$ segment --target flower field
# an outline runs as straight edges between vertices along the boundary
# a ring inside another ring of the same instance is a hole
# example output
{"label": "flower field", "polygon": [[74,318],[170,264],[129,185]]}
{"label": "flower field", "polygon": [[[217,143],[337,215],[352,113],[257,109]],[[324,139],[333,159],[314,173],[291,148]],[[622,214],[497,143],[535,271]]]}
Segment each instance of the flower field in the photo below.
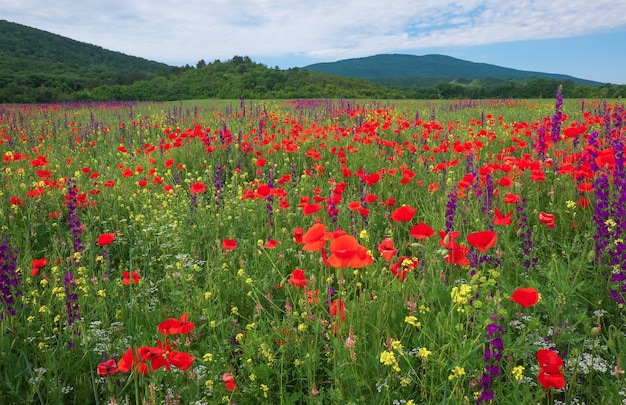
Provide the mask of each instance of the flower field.
{"label": "flower field", "polygon": [[95,103],[0,106],[0,370],[0,404],[434,404],[611,404],[626,403],[624,370],[626,273],[626,176],[625,159],[626,115],[622,101],[563,100],[558,90],[554,99],[529,101],[364,101],[326,100],[145,103]]}

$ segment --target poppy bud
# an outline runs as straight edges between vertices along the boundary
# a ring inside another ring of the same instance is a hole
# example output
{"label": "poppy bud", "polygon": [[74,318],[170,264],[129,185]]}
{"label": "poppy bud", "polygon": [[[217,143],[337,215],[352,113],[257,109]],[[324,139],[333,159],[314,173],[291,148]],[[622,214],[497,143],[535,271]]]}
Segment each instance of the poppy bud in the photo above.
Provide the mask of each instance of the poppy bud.
{"label": "poppy bud", "polygon": [[608,348],[612,350],[615,350],[616,347],[615,342],[615,341],[612,337],[608,339],[607,344]]}
{"label": "poppy bud", "polygon": [[595,250],[590,250],[588,254],[587,255],[587,261],[591,263],[592,262],[594,262],[596,257],[596,253]]}
{"label": "poppy bud", "polygon": [[596,326],[591,329],[591,335],[592,337],[596,337],[600,335],[601,331],[601,327],[600,326]]}

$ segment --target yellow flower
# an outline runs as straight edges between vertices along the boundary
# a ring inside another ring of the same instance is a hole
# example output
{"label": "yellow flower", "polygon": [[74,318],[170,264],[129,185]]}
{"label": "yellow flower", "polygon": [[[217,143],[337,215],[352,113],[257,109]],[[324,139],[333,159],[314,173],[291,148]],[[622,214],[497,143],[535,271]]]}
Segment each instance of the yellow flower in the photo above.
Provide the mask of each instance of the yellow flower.
{"label": "yellow flower", "polygon": [[420,347],[422,348],[418,349],[418,356],[423,360],[427,360],[427,359],[431,354],[432,356],[432,352],[424,347]]}
{"label": "yellow flower", "polygon": [[404,321],[410,325],[419,328],[421,327],[421,322],[419,322],[415,316],[406,316]]}
{"label": "yellow flower", "polygon": [[465,375],[465,371],[463,367],[455,366],[452,370],[451,374],[447,378],[451,381],[464,375]]}
{"label": "yellow flower", "polygon": [[389,351],[383,351],[380,355],[380,362],[387,366],[393,367],[394,371],[400,371],[400,368],[393,352]]}
{"label": "yellow flower", "polygon": [[512,373],[516,381],[522,381],[523,377],[523,373],[525,369],[523,366],[517,366],[513,368]]}

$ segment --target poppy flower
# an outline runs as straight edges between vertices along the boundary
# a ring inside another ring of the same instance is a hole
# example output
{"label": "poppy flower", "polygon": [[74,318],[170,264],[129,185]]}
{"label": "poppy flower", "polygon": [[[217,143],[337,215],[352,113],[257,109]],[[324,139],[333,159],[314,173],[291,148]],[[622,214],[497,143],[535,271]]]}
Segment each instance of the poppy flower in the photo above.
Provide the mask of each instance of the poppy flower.
{"label": "poppy flower", "polygon": [[520,200],[520,196],[515,194],[510,193],[506,193],[504,198],[503,201],[504,203],[511,204],[517,204]]}
{"label": "poppy flower", "polygon": [[108,245],[114,241],[117,234],[113,233],[102,233],[97,239],[97,244],[100,246],[104,246]]}
{"label": "poppy flower", "polygon": [[525,288],[519,288],[514,291],[510,298],[513,301],[526,308],[533,306],[539,302],[539,294],[534,288],[529,287]]}
{"label": "poppy flower", "polygon": [[120,371],[115,360],[111,359],[110,359],[100,363],[97,367],[97,374],[101,376],[106,376],[113,375],[119,372]]}
{"label": "poppy flower", "polygon": [[395,248],[393,240],[389,238],[385,238],[379,245],[378,247],[378,251],[381,255],[386,261],[390,261],[397,252],[397,249]]}
{"label": "poppy flower", "polygon": [[17,206],[24,207],[22,200],[18,197],[17,196],[14,196],[10,197],[9,201],[11,205],[15,205]]}
{"label": "poppy flower", "polygon": [[553,388],[557,389],[561,389],[565,387],[566,383],[564,375],[561,373],[548,373],[541,368],[537,379],[542,385],[544,389]]}
{"label": "poppy flower", "polygon": [[549,373],[557,373],[561,372],[563,364],[562,360],[557,353],[551,350],[546,349],[542,349],[537,351],[536,355],[540,368],[544,370]]}
{"label": "poppy flower", "polygon": [[305,277],[304,270],[298,269],[296,269],[292,271],[289,281],[290,284],[298,288],[302,288],[306,286],[308,279]]}
{"label": "poppy flower", "polygon": [[495,217],[492,222],[496,225],[509,225],[513,222],[512,221],[511,217],[513,213],[513,211],[508,212],[505,216],[498,208],[495,208]]}
{"label": "poppy flower", "polygon": [[460,232],[455,231],[447,233],[443,232],[444,231],[439,231],[440,241],[440,245],[447,248],[451,248],[456,244],[455,240],[460,236]]}
{"label": "poppy flower", "polygon": [[190,194],[204,193],[206,190],[206,186],[204,182],[199,182],[192,184],[190,188]]}
{"label": "poppy flower", "polygon": [[555,218],[554,214],[549,214],[542,211],[539,215],[538,217],[539,221],[546,224],[548,228],[549,229],[553,229],[555,226]]}
{"label": "poppy flower", "polygon": [[277,245],[281,243],[281,242],[270,238],[270,239],[263,244],[263,247],[267,249],[272,249],[276,248]]}
{"label": "poppy flower", "polygon": [[166,353],[167,360],[169,364],[173,365],[179,369],[184,371],[190,368],[194,361],[195,357],[186,352],[181,352],[176,350],[172,350]]}
{"label": "poppy flower", "polygon": [[31,272],[31,276],[37,276],[39,273],[40,269],[44,267],[48,264],[48,260],[46,258],[43,258],[39,259],[33,259],[31,262],[31,268],[32,266]]}
{"label": "poppy flower", "polygon": [[236,389],[236,384],[234,378],[234,376],[230,373],[224,373],[222,377],[222,381],[225,383],[225,387],[227,391],[232,392]]}
{"label": "poppy flower", "polygon": [[179,319],[171,318],[159,324],[158,328],[158,332],[166,336],[176,334],[187,334],[191,332],[194,328],[194,322],[187,322],[187,313],[184,313]]}
{"label": "poppy flower", "polygon": [[559,355],[552,350],[542,349],[543,350],[538,350],[536,356],[539,364],[540,370],[537,378],[544,388],[545,389],[551,388],[560,389],[564,388],[566,384],[565,379],[562,373],[563,362]]}
{"label": "poppy flower", "polygon": [[132,273],[128,271],[124,271],[122,274],[123,279],[122,280],[123,285],[127,285],[136,284],[140,281],[140,276],[137,272],[133,271]]}
{"label": "poppy flower", "polygon": [[331,303],[330,308],[330,315],[333,317],[339,317],[339,322],[343,322],[348,314],[346,313],[344,301],[340,299],[336,299]]}
{"label": "poppy flower", "polygon": [[497,241],[497,234],[493,231],[480,231],[471,234],[467,236],[468,243],[477,249],[481,252],[486,252],[490,248],[494,246]]}
{"label": "poppy flower", "polygon": [[391,215],[391,219],[395,222],[410,222],[413,217],[417,209],[406,205],[403,206],[398,208],[393,211]]}
{"label": "poppy flower", "polygon": [[317,203],[312,203],[314,204],[307,204],[302,210],[302,214],[306,216],[311,215],[321,209],[321,204]]}
{"label": "poppy flower", "polygon": [[434,230],[428,225],[423,222],[420,222],[412,227],[409,232],[411,236],[419,240],[427,239],[434,236]]}
{"label": "poppy flower", "polygon": [[139,354],[139,349],[135,348],[130,348],[132,349],[128,349],[118,362],[117,366],[120,372],[130,372],[133,368],[136,369],[137,373],[144,375],[148,373],[148,365],[143,362]]}
{"label": "poppy flower", "polygon": [[296,244],[303,244],[303,229],[301,228],[295,228],[293,231],[293,237]]}
{"label": "poppy flower", "polygon": [[466,255],[469,253],[469,249],[466,245],[461,245],[455,242],[451,242],[451,244],[448,249],[448,253],[445,258],[446,262],[452,264],[456,264],[463,267],[469,266],[470,262]]}
{"label": "poppy flower", "polygon": [[350,235],[341,235],[331,241],[330,248],[331,255],[328,259],[328,264],[333,267],[346,268],[344,267],[361,268],[373,263],[373,258],[368,253],[368,249],[360,245],[356,239]]}
{"label": "poppy flower", "polygon": [[231,251],[235,249],[237,247],[237,243],[235,239],[224,239],[222,242],[222,249],[227,251]]}
{"label": "poppy flower", "polygon": [[413,271],[417,268],[418,264],[418,260],[414,258],[407,256],[403,256],[398,259],[398,261],[390,266],[390,270],[400,281],[404,281],[406,279],[407,273]]}
{"label": "poppy flower", "polygon": [[330,237],[326,230],[325,224],[319,223],[315,223],[310,229],[306,231],[302,237],[302,241],[304,244],[303,250],[308,251],[318,251],[322,249]]}

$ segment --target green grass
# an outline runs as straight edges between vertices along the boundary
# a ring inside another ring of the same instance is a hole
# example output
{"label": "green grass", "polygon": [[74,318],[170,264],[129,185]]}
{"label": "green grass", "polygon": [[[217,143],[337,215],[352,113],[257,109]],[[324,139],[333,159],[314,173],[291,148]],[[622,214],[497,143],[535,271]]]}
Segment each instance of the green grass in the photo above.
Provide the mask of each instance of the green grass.
{"label": "green grass", "polygon": [[[454,404],[475,403],[484,391],[495,394],[493,403],[620,403],[626,396],[621,368],[624,339],[624,307],[609,296],[619,285],[610,279],[624,264],[619,256],[626,222],[620,217],[621,181],[599,167],[587,180],[598,188],[603,174],[608,173],[609,210],[604,225],[598,223],[602,197],[599,191],[579,192],[574,177],[560,169],[567,163],[589,167],[589,134],[600,132],[603,151],[620,144],[623,105],[610,102],[566,100],[562,129],[574,122],[587,125],[579,135],[549,143],[542,158],[535,147],[541,127],[550,135],[554,101],[414,102],[325,100],[290,102],[269,101],[126,104],[119,103],[0,107],[0,132],[4,160],[0,174],[1,265],[2,319],[0,326],[0,402],[9,404],[306,403]],[[196,357],[187,370],[159,368],[144,375],[134,370],[99,376],[97,366],[111,357],[117,365],[130,348],[153,347],[167,339],[172,349]],[[341,231],[354,236],[373,258],[370,265],[340,268],[325,264]],[[537,351],[546,347],[558,352],[567,385],[563,389],[543,388],[538,382]],[[317,222],[324,224],[328,233],[323,251],[306,251],[294,238],[294,229],[308,230]],[[466,248],[468,261],[451,263],[438,231],[459,231],[456,243]],[[185,315],[195,325],[190,333],[163,336],[158,329],[162,322]],[[467,235],[491,229],[498,235],[496,244],[482,253],[467,242]],[[527,309],[508,298],[519,287],[535,287],[542,299]],[[405,255],[420,263],[401,282],[389,269]],[[434,229],[435,236],[420,241],[409,234],[412,227],[422,221]],[[417,209],[409,222],[394,222],[391,213],[404,204]],[[377,250],[384,238],[390,238],[398,252],[387,262]],[[307,285],[301,289],[288,282],[293,269],[303,269]],[[494,209],[511,214],[512,225],[493,225]],[[115,233],[115,241],[103,247],[95,243],[102,233]],[[138,284],[123,285],[123,272],[139,273]],[[36,276],[31,275],[32,259],[48,259]],[[541,212],[555,214],[554,228],[538,220]],[[320,210],[304,216],[304,206],[315,203],[319,196]],[[348,208],[356,200],[370,212],[366,215]],[[231,374],[237,387],[231,392],[222,377]],[[68,198],[72,183],[85,200]],[[222,248],[225,238],[237,241],[234,251]],[[506,193],[519,195],[518,204],[505,203]],[[192,184],[204,183],[205,191],[191,195]],[[605,121],[607,105],[615,115],[608,129]],[[488,384],[482,377],[489,372],[502,374]],[[543,171],[546,180],[532,180],[533,170]],[[367,174],[379,173],[381,180],[367,184]],[[475,176],[465,189],[460,182],[468,173]],[[68,312],[68,298],[74,293],[77,306]],[[266,196],[263,184],[282,191]],[[602,235],[609,233],[608,245],[597,247]],[[280,242],[272,248],[264,245],[270,239]],[[575,204],[586,196],[588,208]],[[453,211],[449,196],[457,195]],[[340,299],[346,315],[337,310]]]}

